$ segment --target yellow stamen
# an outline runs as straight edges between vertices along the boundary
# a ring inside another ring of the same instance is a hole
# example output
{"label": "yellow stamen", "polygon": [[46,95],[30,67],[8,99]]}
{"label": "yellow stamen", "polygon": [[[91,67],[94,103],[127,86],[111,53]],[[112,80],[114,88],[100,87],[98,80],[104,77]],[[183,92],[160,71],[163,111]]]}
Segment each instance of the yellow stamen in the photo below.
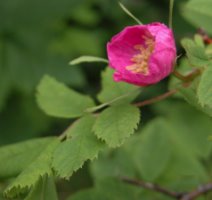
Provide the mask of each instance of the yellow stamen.
{"label": "yellow stamen", "polygon": [[131,65],[126,67],[126,69],[134,73],[141,73],[145,75],[149,74],[148,73],[148,62],[151,55],[154,49],[155,43],[153,38],[149,36],[143,36],[143,38],[145,41],[144,45],[136,45],[135,44],[134,49],[141,51],[140,52],[132,57],[131,60],[134,64]]}

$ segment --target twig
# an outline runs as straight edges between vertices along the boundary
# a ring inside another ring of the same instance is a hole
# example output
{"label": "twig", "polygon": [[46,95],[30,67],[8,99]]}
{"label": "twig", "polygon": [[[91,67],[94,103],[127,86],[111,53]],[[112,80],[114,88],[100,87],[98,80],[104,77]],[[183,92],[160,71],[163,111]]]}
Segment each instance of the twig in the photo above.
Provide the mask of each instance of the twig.
{"label": "twig", "polygon": [[125,177],[124,177],[122,178],[121,179],[121,180],[132,185],[138,186],[146,189],[161,193],[174,198],[177,199],[181,198],[183,194],[182,193],[178,193],[173,191],[171,191],[158,185],[152,183],[140,181],[141,180],[136,180]]}
{"label": "twig", "polygon": [[[177,78],[183,81],[182,86],[184,87],[188,87],[190,85],[191,81],[195,79],[195,78],[201,74],[201,69],[197,68],[196,68],[188,74],[187,75],[183,75],[177,71],[175,70],[173,73]],[[139,107],[141,107],[152,104],[165,99],[169,97],[178,92],[178,88],[171,90],[163,94],[152,98],[144,101],[133,104]]]}
{"label": "twig", "polygon": [[[135,106],[140,107],[141,107],[152,104],[165,99],[169,97],[178,92],[179,89],[177,88],[174,89],[169,91],[163,94],[152,98],[147,100],[141,101],[143,102],[134,103]],[[179,76],[177,77],[184,81],[181,84],[181,86],[184,87],[188,87],[193,79],[200,75],[201,74],[201,70],[199,69],[194,69],[193,71],[186,75],[183,75],[176,71],[173,72],[175,76]],[[99,105],[95,107],[89,108],[86,110],[84,111],[87,112],[94,112],[111,104],[115,102],[128,96],[134,92],[136,92],[138,89],[131,91],[110,101]],[[72,128],[73,122],[59,137],[60,140],[62,141],[66,139],[67,131]],[[74,123],[78,121],[77,119]],[[99,113],[94,113],[97,114]]]}
{"label": "twig", "polygon": [[174,76],[179,79],[183,81],[187,81],[187,79],[185,75],[183,75],[177,71],[175,70],[174,69],[173,74]]}
{"label": "twig", "polygon": [[200,68],[196,68],[188,74],[186,75],[184,75],[179,72],[175,70],[173,71],[173,75],[177,78],[185,82],[191,82],[193,80],[202,73],[202,70]]}
{"label": "twig", "polygon": [[160,186],[156,184],[133,179],[126,177],[122,177],[121,180],[129,184],[143,188],[156,192],[160,193],[178,200],[194,200],[203,195],[207,194],[207,193],[212,191],[212,183],[210,183],[200,186],[192,191],[190,192],[176,192]]}
{"label": "twig", "polygon": [[212,183],[207,183],[209,184],[203,185],[192,191],[184,195],[180,200],[193,200],[199,197],[204,194],[208,193],[208,192],[212,191]]}
{"label": "twig", "polygon": [[171,90],[163,94],[152,98],[144,101],[133,104],[139,107],[141,107],[152,104],[156,102],[160,101],[169,97],[176,93],[178,90],[179,89],[175,89]]}

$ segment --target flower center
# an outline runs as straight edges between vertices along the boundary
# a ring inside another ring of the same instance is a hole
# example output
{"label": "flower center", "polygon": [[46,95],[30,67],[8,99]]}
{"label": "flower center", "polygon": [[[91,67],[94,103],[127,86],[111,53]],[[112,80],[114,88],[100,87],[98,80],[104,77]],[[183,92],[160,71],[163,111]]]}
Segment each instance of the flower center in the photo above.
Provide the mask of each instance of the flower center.
{"label": "flower center", "polygon": [[135,49],[139,51],[139,53],[134,55],[131,59],[131,60],[134,64],[131,65],[126,67],[126,69],[134,73],[140,73],[146,75],[147,75],[149,71],[148,70],[148,62],[151,55],[154,49],[155,43],[154,39],[150,36],[143,36],[143,38],[145,41],[144,45],[135,45],[134,48]]}

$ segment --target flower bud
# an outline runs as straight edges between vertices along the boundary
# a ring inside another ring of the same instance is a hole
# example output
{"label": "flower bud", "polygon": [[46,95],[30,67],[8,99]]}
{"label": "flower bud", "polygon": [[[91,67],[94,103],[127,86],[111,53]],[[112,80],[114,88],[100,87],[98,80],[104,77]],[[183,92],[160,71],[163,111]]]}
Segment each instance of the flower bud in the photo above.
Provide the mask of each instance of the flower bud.
{"label": "flower bud", "polygon": [[118,82],[121,81],[140,86],[147,86],[158,82],[163,79],[171,73],[176,59],[176,48],[173,34],[171,29],[169,29],[166,25],[159,23],[151,23],[153,24],[141,25],[129,26],[119,33],[113,37],[107,45],[107,51],[109,62],[109,66],[115,69],[114,80]]}

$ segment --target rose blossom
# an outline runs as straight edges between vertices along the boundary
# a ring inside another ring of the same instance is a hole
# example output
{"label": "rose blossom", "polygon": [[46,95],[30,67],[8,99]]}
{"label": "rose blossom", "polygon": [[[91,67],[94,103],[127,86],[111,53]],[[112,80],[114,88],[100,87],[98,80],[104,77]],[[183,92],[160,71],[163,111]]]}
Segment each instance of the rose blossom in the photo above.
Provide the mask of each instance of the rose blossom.
{"label": "rose blossom", "polygon": [[171,73],[176,59],[176,48],[173,34],[171,29],[169,29],[166,25],[159,23],[151,23],[153,24],[141,25],[129,26],[113,37],[107,45],[107,52],[109,61],[109,65],[115,70],[114,76],[114,80],[118,82],[122,81],[141,86],[145,86],[157,83]]}

